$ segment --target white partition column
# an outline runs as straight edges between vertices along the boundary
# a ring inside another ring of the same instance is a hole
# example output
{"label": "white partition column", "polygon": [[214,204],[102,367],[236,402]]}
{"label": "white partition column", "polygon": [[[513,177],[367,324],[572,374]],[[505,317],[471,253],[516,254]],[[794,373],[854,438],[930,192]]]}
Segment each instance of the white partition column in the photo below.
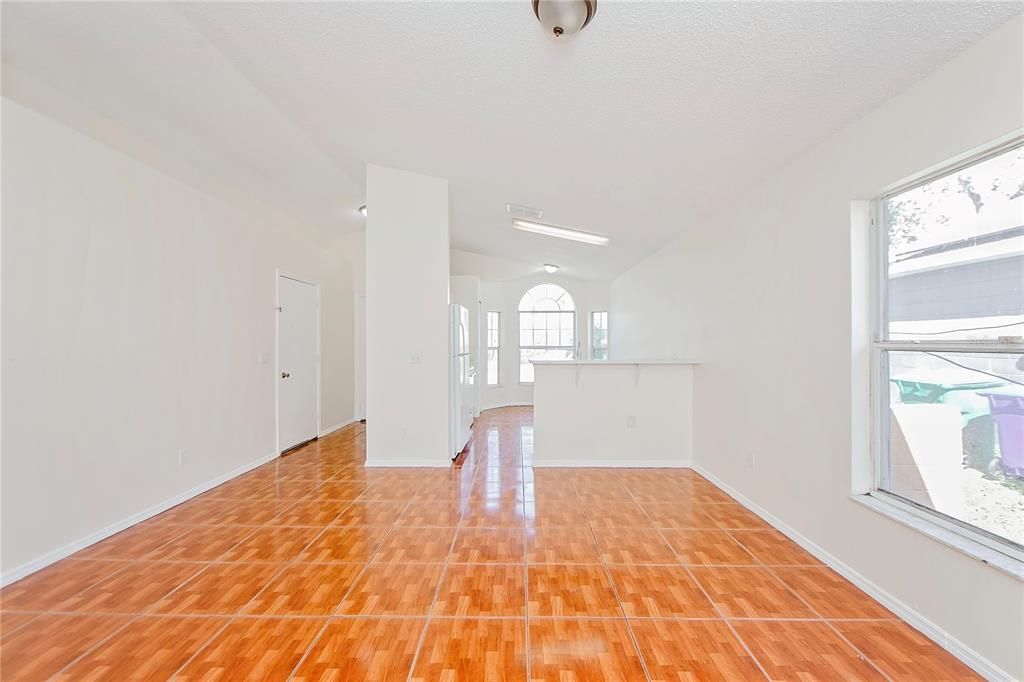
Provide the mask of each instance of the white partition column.
{"label": "white partition column", "polygon": [[367,466],[448,466],[449,312],[449,237],[448,180],[368,164],[367,171],[366,290],[366,346]]}

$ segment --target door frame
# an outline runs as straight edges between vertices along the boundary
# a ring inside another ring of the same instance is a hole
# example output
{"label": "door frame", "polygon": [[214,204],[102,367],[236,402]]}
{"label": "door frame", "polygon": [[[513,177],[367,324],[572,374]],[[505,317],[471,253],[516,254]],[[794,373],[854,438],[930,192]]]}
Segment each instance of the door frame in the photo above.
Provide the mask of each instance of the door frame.
{"label": "door frame", "polygon": [[322,379],[321,372],[321,288],[318,282],[276,268],[274,288],[275,294],[274,321],[274,335],[275,341],[273,378],[274,382],[275,428],[275,454],[279,457],[282,452],[280,437],[280,342],[279,338],[281,305],[280,296],[280,281],[282,277],[315,287],[316,297],[316,392],[316,437],[320,437],[322,425],[321,414],[322,409],[321,404]]}

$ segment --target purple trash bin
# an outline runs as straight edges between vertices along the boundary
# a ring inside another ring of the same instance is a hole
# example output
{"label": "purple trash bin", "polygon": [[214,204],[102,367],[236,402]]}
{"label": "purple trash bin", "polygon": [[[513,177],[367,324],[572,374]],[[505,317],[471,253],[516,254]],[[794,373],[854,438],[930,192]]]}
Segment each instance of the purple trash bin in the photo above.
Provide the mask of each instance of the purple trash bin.
{"label": "purple trash bin", "polygon": [[1000,388],[977,392],[988,399],[991,414],[996,424],[1002,467],[1005,473],[1024,479],[1024,386],[1008,386]]}

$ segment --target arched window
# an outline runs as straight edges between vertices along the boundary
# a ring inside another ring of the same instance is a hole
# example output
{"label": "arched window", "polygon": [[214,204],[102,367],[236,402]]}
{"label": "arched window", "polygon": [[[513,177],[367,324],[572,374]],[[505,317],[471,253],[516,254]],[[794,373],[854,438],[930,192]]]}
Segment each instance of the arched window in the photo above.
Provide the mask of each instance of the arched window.
{"label": "arched window", "polygon": [[572,360],[576,355],[576,319],[575,306],[571,296],[566,290],[556,284],[540,284],[525,293],[519,304],[520,383],[531,383],[535,380],[532,360]]}

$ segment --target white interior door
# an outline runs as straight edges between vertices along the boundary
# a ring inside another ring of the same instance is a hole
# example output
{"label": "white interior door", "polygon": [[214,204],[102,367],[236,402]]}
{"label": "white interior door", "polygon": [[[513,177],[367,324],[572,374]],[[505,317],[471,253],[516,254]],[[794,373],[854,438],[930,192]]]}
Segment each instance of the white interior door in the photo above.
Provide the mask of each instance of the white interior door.
{"label": "white interior door", "polygon": [[318,436],[318,287],[281,275],[278,280],[278,420],[278,445],[281,452]]}

